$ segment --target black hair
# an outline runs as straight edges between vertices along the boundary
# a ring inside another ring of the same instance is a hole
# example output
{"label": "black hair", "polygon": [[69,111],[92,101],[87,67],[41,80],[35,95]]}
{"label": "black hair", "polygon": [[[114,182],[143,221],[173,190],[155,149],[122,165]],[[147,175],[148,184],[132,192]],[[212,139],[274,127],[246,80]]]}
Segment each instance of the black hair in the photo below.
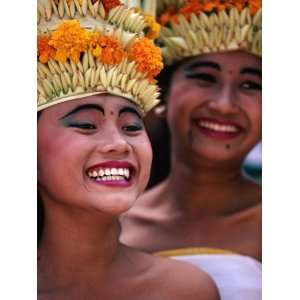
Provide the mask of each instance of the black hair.
{"label": "black hair", "polygon": [[[168,124],[166,118],[156,116],[155,119],[156,124],[156,128],[154,134],[149,134],[150,141],[152,146],[153,158],[150,177],[147,189],[149,189],[162,181],[167,178],[170,172],[171,162],[170,154],[171,152],[171,137]],[[161,97],[161,103],[167,105],[167,100],[171,83],[175,72],[182,63],[176,63],[169,66],[166,66],[161,72],[157,78],[160,89]],[[153,111],[148,114],[153,116]],[[147,128],[147,116],[145,122]],[[149,122],[154,120],[150,118]],[[146,130],[150,133],[151,133],[151,130]]]}
{"label": "black hair", "polygon": [[180,67],[181,63],[175,63],[173,64],[165,67],[157,77],[158,83],[158,85],[160,89],[161,97],[161,101],[162,103],[166,103],[170,87],[173,77],[174,74],[179,67]]}

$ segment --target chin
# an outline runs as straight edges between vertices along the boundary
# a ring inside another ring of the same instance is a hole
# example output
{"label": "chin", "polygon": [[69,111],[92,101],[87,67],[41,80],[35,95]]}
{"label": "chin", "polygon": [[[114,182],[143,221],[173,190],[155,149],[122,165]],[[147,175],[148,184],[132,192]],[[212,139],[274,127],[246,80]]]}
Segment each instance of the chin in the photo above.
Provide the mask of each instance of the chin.
{"label": "chin", "polygon": [[210,162],[221,163],[226,163],[236,161],[242,161],[244,156],[247,154],[239,152],[238,150],[238,152],[233,148],[227,151],[224,146],[224,149],[208,148],[202,149],[204,148],[198,149],[200,148],[193,149],[194,154],[200,158]]}
{"label": "chin", "polygon": [[101,201],[93,201],[93,208],[105,214],[116,216],[118,216],[128,211],[133,205],[135,201],[136,197],[127,195],[118,195],[117,193],[114,195],[102,197],[101,196]]}

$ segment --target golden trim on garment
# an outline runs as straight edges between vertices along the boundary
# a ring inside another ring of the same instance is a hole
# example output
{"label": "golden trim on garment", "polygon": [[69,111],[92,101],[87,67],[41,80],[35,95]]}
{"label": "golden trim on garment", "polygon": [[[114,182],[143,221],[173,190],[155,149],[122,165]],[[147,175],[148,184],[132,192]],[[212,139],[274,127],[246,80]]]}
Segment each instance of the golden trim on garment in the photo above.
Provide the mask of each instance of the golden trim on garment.
{"label": "golden trim on garment", "polygon": [[214,254],[224,254],[228,255],[237,254],[237,253],[227,250],[215,248],[196,247],[192,247],[190,248],[185,248],[173,249],[156,252],[153,254],[163,257],[168,257],[179,256],[190,255],[209,254],[207,255]]}

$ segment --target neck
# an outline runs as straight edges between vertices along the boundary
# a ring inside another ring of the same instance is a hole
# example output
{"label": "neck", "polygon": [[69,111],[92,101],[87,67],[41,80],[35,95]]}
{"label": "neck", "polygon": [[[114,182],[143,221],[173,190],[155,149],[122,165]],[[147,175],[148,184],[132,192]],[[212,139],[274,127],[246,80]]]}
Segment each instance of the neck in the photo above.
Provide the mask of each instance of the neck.
{"label": "neck", "polygon": [[241,190],[241,186],[246,181],[241,173],[241,162],[236,163],[235,165],[231,164],[221,166],[214,163],[204,162],[194,162],[191,164],[173,159],[172,162],[172,170],[166,183],[166,187],[172,198],[180,209],[182,211],[186,214],[199,217],[199,214],[207,215],[210,214],[222,214],[234,210],[238,210],[238,206],[241,205],[238,196]]}
{"label": "neck", "polygon": [[39,270],[41,274],[41,278],[52,286],[59,286],[61,287],[75,285],[85,279],[92,278],[94,273],[101,278],[101,273],[105,274],[112,265],[118,253],[120,247],[119,240],[120,228],[117,219],[108,218],[99,213],[83,211],[79,209],[75,210],[44,202],[46,212],[45,217],[44,229],[39,247]]}

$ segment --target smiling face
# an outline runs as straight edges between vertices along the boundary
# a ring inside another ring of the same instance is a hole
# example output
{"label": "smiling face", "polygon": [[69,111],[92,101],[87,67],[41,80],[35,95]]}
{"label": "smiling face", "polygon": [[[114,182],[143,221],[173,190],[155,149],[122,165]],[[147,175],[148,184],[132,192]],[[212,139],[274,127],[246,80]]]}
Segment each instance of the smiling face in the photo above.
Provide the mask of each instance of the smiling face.
{"label": "smiling face", "polygon": [[123,98],[110,95],[99,95],[58,104],[44,110],[41,115],[38,122],[38,186],[43,201],[53,200],[60,203],[90,210],[97,210],[107,214],[117,215],[129,209],[137,198],[142,192],[148,182],[152,157],[152,150],[141,118],[136,106]]}
{"label": "smiling face", "polygon": [[[193,157],[202,158],[208,161],[222,162],[241,161],[248,152],[261,139],[261,58],[242,51],[234,51],[215,54],[206,54],[192,58],[182,64],[174,73],[168,95],[168,120],[172,136],[172,146],[176,157],[180,156],[183,159],[189,159]],[[188,155],[189,151],[196,155]]]}

